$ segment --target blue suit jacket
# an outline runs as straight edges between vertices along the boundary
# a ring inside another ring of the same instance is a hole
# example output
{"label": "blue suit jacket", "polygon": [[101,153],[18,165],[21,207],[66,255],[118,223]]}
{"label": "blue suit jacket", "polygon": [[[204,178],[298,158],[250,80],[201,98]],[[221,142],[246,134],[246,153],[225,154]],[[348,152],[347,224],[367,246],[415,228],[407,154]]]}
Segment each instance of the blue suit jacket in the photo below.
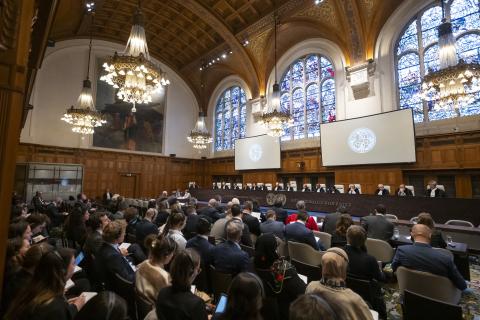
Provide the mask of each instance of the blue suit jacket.
{"label": "blue suit jacket", "polygon": [[314,248],[315,250],[319,250],[319,247],[316,241],[312,231],[308,229],[305,225],[299,222],[294,222],[286,225],[285,230],[285,237],[287,241],[293,241],[307,244]]}
{"label": "blue suit jacket", "polygon": [[400,266],[420,271],[427,272],[449,278],[458,289],[463,290],[467,287],[465,281],[459,272],[451,256],[445,254],[432,248],[429,244],[419,243],[415,243],[412,245],[404,245],[398,247],[392,263],[392,268],[394,271]]}
{"label": "blue suit jacket", "polygon": [[192,248],[194,249],[200,254],[202,266],[207,266],[210,264],[211,258],[211,251],[214,246],[206,239],[198,235],[194,237],[187,241],[186,248]]}
{"label": "blue suit jacket", "polygon": [[266,233],[271,233],[283,240],[285,237],[284,233],[285,229],[285,225],[282,222],[278,221],[270,220],[266,220],[268,221],[263,222],[260,226],[261,233],[265,234]]}
{"label": "blue suit jacket", "polygon": [[118,281],[115,276],[115,273],[119,275],[123,278],[134,283],[135,279],[135,273],[132,268],[129,264],[125,257],[111,245],[105,242],[104,242],[100,248],[98,254],[96,258],[96,263],[100,271],[102,280],[106,283],[107,289],[113,290],[111,289],[116,287],[115,286]]}
{"label": "blue suit jacket", "polygon": [[212,249],[212,264],[218,271],[235,275],[241,272],[249,271],[251,269],[251,265],[250,260],[248,255],[245,251],[241,250],[237,244],[229,240],[218,245]]}

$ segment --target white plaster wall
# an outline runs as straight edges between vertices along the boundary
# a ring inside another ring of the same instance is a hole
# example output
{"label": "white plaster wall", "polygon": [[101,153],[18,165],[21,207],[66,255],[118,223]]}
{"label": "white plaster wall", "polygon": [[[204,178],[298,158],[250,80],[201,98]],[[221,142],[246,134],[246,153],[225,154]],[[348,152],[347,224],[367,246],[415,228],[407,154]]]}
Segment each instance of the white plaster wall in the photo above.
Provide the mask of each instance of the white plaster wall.
{"label": "white plaster wall", "polygon": [[[41,68],[38,73],[32,95],[31,102],[34,108],[29,114],[25,127],[21,134],[21,142],[67,147],[92,148],[92,137],[86,137],[82,139],[80,135],[73,133],[68,125],[60,120],[67,107],[75,104],[82,87],[82,82],[86,76],[86,67],[88,59],[88,39],[77,39],[58,42],[54,48],[48,48]],[[193,148],[186,138],[195,123],[198,113],[198,105],[194,95],[183,80],[168,67],[155,60],[167,74],[172,84],[167,89],[166,109],[164,116],[164,129],[163,154],[168,155],[173,153],[180,157],[199,158],[204,155]],[[95,65],[97,58],[112,55],[115,50],[121,52],[125,49],[121,45],[104,41],[94,40],[90,70],[90,77],[95,97],[96,76],[94,72],[98,69]]]}

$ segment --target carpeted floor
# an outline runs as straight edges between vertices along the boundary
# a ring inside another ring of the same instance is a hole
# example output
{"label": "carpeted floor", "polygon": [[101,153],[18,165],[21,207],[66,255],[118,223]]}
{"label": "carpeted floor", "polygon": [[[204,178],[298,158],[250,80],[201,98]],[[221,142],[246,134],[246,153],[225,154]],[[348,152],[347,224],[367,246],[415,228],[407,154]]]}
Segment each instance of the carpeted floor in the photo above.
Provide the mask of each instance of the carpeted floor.
{"label": "carpeted floor", "polygon": [[[474,259],[471,259],[470,266],[470,275],[471,279],[470,286],[473,290],[473,294],[463,294],[460,302],[464,313],[464,320],[474,320],[480,319],[480,266],[478,256]],[[399,293],[397,284],[392,285],[388,284],[384,286],[385,294],[385,299],[387,308],[388,318],[390,320],[398,320],[402,319],[401,307],[399,303]]]}

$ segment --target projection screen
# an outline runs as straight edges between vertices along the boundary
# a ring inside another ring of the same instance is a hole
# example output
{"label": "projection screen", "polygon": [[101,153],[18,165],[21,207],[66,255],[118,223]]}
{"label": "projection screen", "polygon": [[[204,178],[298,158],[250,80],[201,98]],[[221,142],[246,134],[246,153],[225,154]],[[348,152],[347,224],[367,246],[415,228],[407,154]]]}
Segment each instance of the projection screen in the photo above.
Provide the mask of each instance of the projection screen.
{"label": "projection screen", "polygon": [[322,160],[324,166],[334,166],[389,163],[410,163],[416,161],[415,146],[415,135],[412,109],[404,109],[398,111],[388,112],[370,116],[346,120],[323,124],[321,124],[321,138]]}
{"label": "projection screen", "polygon": [[280,154],[280,140],[267,135],[263,135],[259,136],[251,137],[235,140],[235,170],[273,169],[277,169],[281,167]]}

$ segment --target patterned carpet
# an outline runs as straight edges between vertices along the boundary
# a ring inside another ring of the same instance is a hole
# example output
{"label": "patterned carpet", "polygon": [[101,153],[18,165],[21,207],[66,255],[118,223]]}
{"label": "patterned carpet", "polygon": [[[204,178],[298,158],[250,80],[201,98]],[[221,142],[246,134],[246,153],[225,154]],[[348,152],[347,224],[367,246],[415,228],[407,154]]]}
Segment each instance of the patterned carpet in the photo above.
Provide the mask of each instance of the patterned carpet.
{"label": "patterned carpet", "polygon": [[[472,257],[470,263],[470,273],[471,279],[470,286],[473,290],[473,294],[463,294],[460,303],[462,307],[465,320],[474,320],[480,319],[480,266],[478,257]],[[399,303],[399,293],[397,284],[392,285],[388,284],[384,286],[385,294],[385,299],[387,308],[388,318],[390,320],[398,320],[402,319],[401,307]]]}

